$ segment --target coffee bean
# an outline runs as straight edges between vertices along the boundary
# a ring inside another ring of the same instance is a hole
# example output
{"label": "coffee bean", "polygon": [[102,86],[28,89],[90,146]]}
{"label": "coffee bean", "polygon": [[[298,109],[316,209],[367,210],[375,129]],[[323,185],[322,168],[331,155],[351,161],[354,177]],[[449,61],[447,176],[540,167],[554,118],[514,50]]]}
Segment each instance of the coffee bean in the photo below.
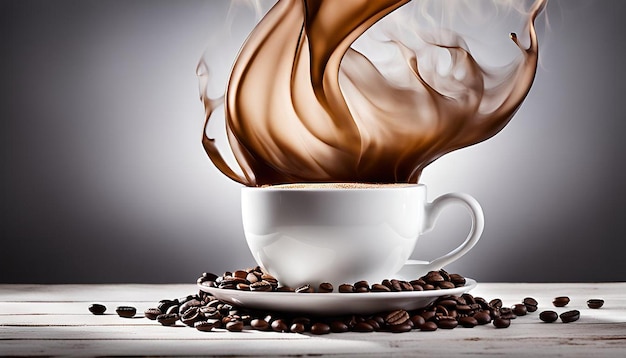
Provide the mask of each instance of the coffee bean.
{"label": "coffee bean", "polygon": [[505,319],[514,319],[518,317],[516,315],[511,308],[507,307],[502,307],[498,310],[500,311],[500,316],[498,317]]}
{"label": "coffee bean", "polygon": [[465,317],[461,317],[458,319],[458,323],[462,326],[466,328],[472,328],[479,324],[478,323],[477,319],[471,316],[463,316]]}
{"label": "coffee bean", "polygon": [[503,304],[501,299],[497,298],[495,299],[494,299],[489,302],[489,306],[495,308],[501,308]]}
{"label": "coffee bean", "polygon": [[306,331],[306,328],[304,324],[299,322],[295,322],[297,323],[292,323],[292,325],[290,327],[289,331],[295,333],[302,333]]}
{"label": "coffee bean", "polygon": [[194,324],[194,326],[197,330],[205,332],[211,331],[216,325],[215,321],[196,321]]}
{"label": "coffee bean", "polygon": [[553,305],[556,307],[562,307],[566,306],[569,302],[570,301],[569,297],[565,296],[559,296],[561,297],[556,297],[553,302]]}
{"label": "coffee bean", "polygon": [[390,292],[391,290],[390,288],[382,284],[373,284],[371,288],[371,291],[374,292]]}
{"label": "coffee bean", "polygon": [[512,308],[513,313],[517,316],[523,316],[527,314],[527,306],[523,304],[515,304]]}
{"label": "coffee bean", "polygon": [[231,321],[226,324],[226,329],[231,332],[241,332],[243,329],[244,325],[242,321]]}
{"label": "coffee bean", "polygon": [[131,306],[119,306],[116,308],[116,312],[120,317],[127,318],[133,318],[136,313],[136,308]]}
{"label": "coffee bean", "polygon": [[353,293],[354,291],[354,286],[350,284],[341,284],[338,289],[340,293]]}
{"label": "coffee bean", "polygon": [[450,274],[449,277],[450,277],[450,281],[457,287],[460,287],[465,286],[466,282],[466,279],[462,276],[458,274]]}
{"label": "coffee bean", "polygon": [[188,326],[194,326],[195,321],[199,320],[200,318],[200,312],[199,307],[195,306],[197,307],[192,307],[190,308],[181,315],[180,318],[182,322],[183,323]]}
{"label": "coffee bean", "polygon": [[485,311],[480,311],[476,313],[473,316],[477,321],[478,324],[481,325],[487,324],[491,322],[491,318],[490,314]]}
{"label": "coffee bean", "polygon": [[198,307],[202,305],[201,301],[195,298],[193,298],[191,299],[186,301],[180,305],[179,309],[179,313],[183,314],[189,309],[193,307]]}
{"label": "coffee bean", "polygon": [[580,318],[580,312],[577,310],[572,310],[560,314],[559,317],[563,323],[568,323],[576,321]]}
{"label": "coffee bean", "polygon": [[177,320],[179,319],[179,315],[175,313],[171,313],[169,314],[162,314],[158,316],[157,316],[156,320],[161,324],[164,326],[169,326],[174,325]]}
{"label": "coffee bean", "polygon": [[156,320],[156,317],[163,313],[157,308],[149,308],[144,311],[144,316],[149,319],[152,320]]}
{"label": "coffee bean", "polygon": [[479,304],[481,308],[485,310],[489,308],[489,303],[482,297],[474,297],[474,301],[478,304]]}
{"label": "coffee bean", "polygon": [[592,309],[598,309],[602,307],[604,303],[604,300],[600,299],[589,299],[587,302],[587,306]]}
{"label": "coffee bean", "polygon": [[[179,301],[177,300],[162,300],[158,303],[160,304],[156,307],[162,312],[165,313],[172,307],[178,307],[179,305]],[[174,312],[177,313],[179,312]]]}
{"label": "coffee bean", "polygon": [[440,272],[436,271],[430,271],[423,277],[422,278],[426,283],[433,284],[444,281],[444,279]]}
{"label": "coffee bean", "polygon": [[261,275],[261,280],[268,282],[271,286],[272,288],[276,288],[278,285],[278,280],[270,274],[264,273]]}
{"label": "coffee bean", "polygon": [[420,330],[423,331],[436,331],[438,327],[436,323],[431,321],[428,321],[426,322],[420,326]]}
{"label": "coffee bean", "polygon": [[369,287],[357,287],[359,288],[355,288],[355,293],[366,293],[370,292],[370,291]]}
{"label": "coffee bean", "polygon": [[101,304],[93,303],[95,304],[91,304],[88,308],[91,313],[95,315],[103,315],[106,310],[106,306],[105,306]]}
{"label": "coffee bean", "polygon": [[259,291],[264,292],[271,291],[272,287],[270,283],[264,280],[250,284],[250,286],[249,287],[251,291]]}
{"label": "coffee bean", "polygon": [[348,325],[341,321],[332,321],[330,324],[330,328],[331,332],[337,333],[341,333],[349,331],[350,327]]}
{"label": "coffee bean", "polygon": [[240,283],[236,285],[236,288],[239,290],[246,291],[250,291],[250,285],[245,283]]}
{"label": "coffee bean", "polygon": [[418,314],[416,314],[412,316],[411,315],[410,319],[413,324],[414,328],[419,328],[426,322],[424,318],[420,315]]}
{"label": "coffee bean", "polygon": [[457,303],[457,301],[451,298],[447,298],[449,299],[443,299],[439,301],[438,302],[437,304],[446,308],[452,308],[456,307]]}
{"label": "coffee bean", "polygon": [[465,303],[469,305],[475,304],[477,303],[475,299],[472,294],[466,293],[465,293],[460,296],[465,300]]}
{"label": "coffee bean", "polygon": [[405,281],[400,281],[398,282],[402,291],[412,291],[414,290],[412,285],[409,282]]}
{"label": "coffee bean", "polygon": [[295,290],[293,288],[285,286],[281,286],[276,288],[276,292],[295,292]]}
{"label": "coffee bean", "polygon": [[558,316],[556,312],[555,311],[547,310],[546,311],[542,311],[539,315],[539,317],[542,321],[547,323],[551,323],[557,320],[558,318]]}
{"label": "coffee bean", "polygon": [[390,326],[389,328],[390,332],[395,333],[399,333],[408,332],[412,330],[413,328],[413,324],[412,326],[411,321],[405,321],[404,323]]}
{"label": "coffee bean", "polygon": [[438,282],[438,287],[442,289],[449,289],[454,288],[456,287],[454,283],[448,281]]}
{"label": "coffee bean", "polygon": [[407,311],[401,309],[399,310],[393,311],[387,314],[384,318],[385,323],[390,326],[395,325],[401,324],[405,322],[409,319],[409,315]]}
{"label": "coffee bean", "polygon": [[246,279],[248,272],[244,270],[238,270],[234,272],[232,276],[237,278]]}
{"label": "coffee bean", "polygon": [[286,322],[282,319],[277,319],[273,321],[272,320],[271,326],[274,331],[279,332],[289,332],[289,327]]}
{"label": "coffee bean", "polygon": [[313,293],[314,291],[314,290],[310,285],[306,284],[306,285],[301,286],[296,289],[295,290],[296,293]]}
{"label": "coffee bean", "polygon": [[392,279],[391,282],[391,291],[398,292],[402,291],[403,289],[403,288],[399,280],[395,279]]}
{"label": "coffee bean", "polygon": [[257,276],[254,272],[250,272],[249,274],[248,272],[245,278],[249,285],[250,284],[260,281],[260,276]]}
{"label": "coffee bean", "polygon": [[355,324],[355,326],[351,329],[355,332],[372,332],[374,331],[374,327],[368,323],[366,322],[359,322]]}
{"label": "coffee bean", "polygon": [[262,319],[252,319],[250,323],[251,327],[256,330],[265,331],[269,330],[271,328],[269,323],[266,321]]}
{"label": "coffee bean", "polygon": [[510,321],[509,319],[501,318],[497,318],[493,320],[493,325],[497,328],[508,328],[510,325]]}
{"label": "coffee bean", "polygon": [[368,288],[369,288],[370,285],[369,285],[368,281],[362,280],[357,282],[353,285],[355,289],[363,287]]}
{"label": "coffee bean", "polygon": [[318,288],[318,292],[323,293],[328,293],[332,292],[334,288],[332,284],[327,282],[323,282],[325,283],[321,283]]}
{"label": "coffee bean", "polygon": [[534,312],[536,311],[538,307],[538,303],[534,298],[530,297],[526,297],[525,299],[524,297],[523,304],[525,305],[528,312]]}
{"label": "coffee bean", "polygon": [[316,335],[321,335],[330,333],[330,326],[327,324],[319,322],[317,322],[311,326],[310,333]]}
{"label": "coffee bean", "polygon": [[443,329],[453,329],[457,327],[459,322],[455,319],[453,317],[447,316],[448,317],[443,316],[446,318],[440,319],[437,322],[437,327]]}
{"label": "coffee bean", "polygon": [[421,316],[427,321],[431,321],[430,320],[435,317],[436,313],[434,310],[432,311],[426,311],[422,313],[421,312]]}

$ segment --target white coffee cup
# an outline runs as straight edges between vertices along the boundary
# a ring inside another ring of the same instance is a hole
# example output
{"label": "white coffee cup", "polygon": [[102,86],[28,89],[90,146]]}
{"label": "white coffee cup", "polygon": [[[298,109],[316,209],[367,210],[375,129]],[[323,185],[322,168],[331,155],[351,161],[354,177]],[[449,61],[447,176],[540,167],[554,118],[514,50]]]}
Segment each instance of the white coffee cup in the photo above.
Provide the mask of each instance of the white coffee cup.
{"label": "white coffee cup", "polygon": [[[263,187],[246,187],[242,189],[242,218],[246,240],[256,262],[283,285],[296,288],[308,283],[316,288],[321,282],[329,282],[336,285],[366,280],[371,284],[394,278],[408,280],[417,278],[432,270],[438,270],[467,253],[478,242],[484,227],[484,216],[479,203],[470,195],[459,193],[450,193],[441,196],[429,203],[426,199],[426,186],[418,184],[292,184]],[[472,222],[468,236],[457,248],[432,261],[420,261],[408,260],[412,254],[419,236],[432,229],[438,216],[444,208],[453,204],[460,204],[468,209]]]}

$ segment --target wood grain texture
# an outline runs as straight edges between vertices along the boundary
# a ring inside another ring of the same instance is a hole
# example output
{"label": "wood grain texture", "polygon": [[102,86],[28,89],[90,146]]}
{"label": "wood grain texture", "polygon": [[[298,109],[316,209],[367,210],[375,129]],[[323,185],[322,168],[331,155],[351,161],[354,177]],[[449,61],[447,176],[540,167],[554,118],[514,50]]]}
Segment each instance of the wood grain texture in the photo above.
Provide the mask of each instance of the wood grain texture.
{"label": "wood grain texture", "polygon": [[[467,357],[503,356],[510,357],[564,356],[571,357],[624,357],[626,353],[626,283],[536,284],[514,283],[481,283],[471,294],[489,299],[500,297],[506,306],[521,302],[524,297],[533,296],[539,303],[539,311],[516,319],[508,329],[495,329],[492,325],[431,332],[414,331],[402,334],[384,333],[354,333],[332,334],[321,336],[251,331],[232,333],[226,331],[202,332],[184,326],[179,322],[175,327],[166,327],[142,317],[143,310],[156,305],[160,299],[183,297],[197,292],[195,285],[153,285],[135,284],[113,285],[0,285],[0,355],[5,356],[133,356],[280,356],[317,355],[339,357],[418,356]],[[561,312],[572,309],[580,309],[581,317],[579,321],[567,324],[559,323],[545,324],[539,320],[538,313],[546,308]],[[114,313],[117,305],[131,305],[137,307],[138,315],[131,319],[120,318]],[[99,316],[92,315],[87,308],[93,302],[104,303],[108,309],[105,315]],[[564,295],[569,296],[571,301],[565,308],[552,307],[552,298]],[[600,309],[594,310],[586,308],[586,301],[591,298],[603,298],[606,304]]]}

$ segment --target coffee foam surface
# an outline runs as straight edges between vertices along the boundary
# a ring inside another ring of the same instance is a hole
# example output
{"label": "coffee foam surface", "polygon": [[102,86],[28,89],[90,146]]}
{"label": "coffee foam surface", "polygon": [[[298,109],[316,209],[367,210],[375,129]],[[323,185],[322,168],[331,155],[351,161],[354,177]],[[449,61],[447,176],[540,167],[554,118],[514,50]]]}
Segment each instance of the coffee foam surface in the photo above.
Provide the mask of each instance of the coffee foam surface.
{"label": "coffee foam surface", "polygon": [[395,183],[374,184],[372,183],[296,183],[294,184],[287,184],[271,185],[263,186],[263,188],[290,189],[364,189],[387,188],[395,188],[408,187],[415,184]]}

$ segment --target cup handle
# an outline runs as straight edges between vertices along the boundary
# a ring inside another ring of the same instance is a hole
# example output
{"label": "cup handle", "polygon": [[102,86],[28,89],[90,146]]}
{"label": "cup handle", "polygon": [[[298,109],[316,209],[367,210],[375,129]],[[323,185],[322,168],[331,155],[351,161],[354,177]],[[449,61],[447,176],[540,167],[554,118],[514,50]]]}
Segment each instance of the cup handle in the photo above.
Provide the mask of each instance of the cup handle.
{"label": "cup handle", "polygon": [[434,226],[437,219],[445,207],[455,204],[460,204],[468,209],[472,222],[468,236],[463,243],[453,250],[446,254],[429,262],[409,260],[402,270],[403,276],[415,277],[419,277],[430,271],[438,270],[446,265],[455,261],[464,255],[477,243],[481,236],[484,228],[484,217],[482,209],[478,201],[468,194],[460,193],[449,193],[438,197],[431,203],[427,203],[425,207],[425,214],[424,233],[430,231]]}

